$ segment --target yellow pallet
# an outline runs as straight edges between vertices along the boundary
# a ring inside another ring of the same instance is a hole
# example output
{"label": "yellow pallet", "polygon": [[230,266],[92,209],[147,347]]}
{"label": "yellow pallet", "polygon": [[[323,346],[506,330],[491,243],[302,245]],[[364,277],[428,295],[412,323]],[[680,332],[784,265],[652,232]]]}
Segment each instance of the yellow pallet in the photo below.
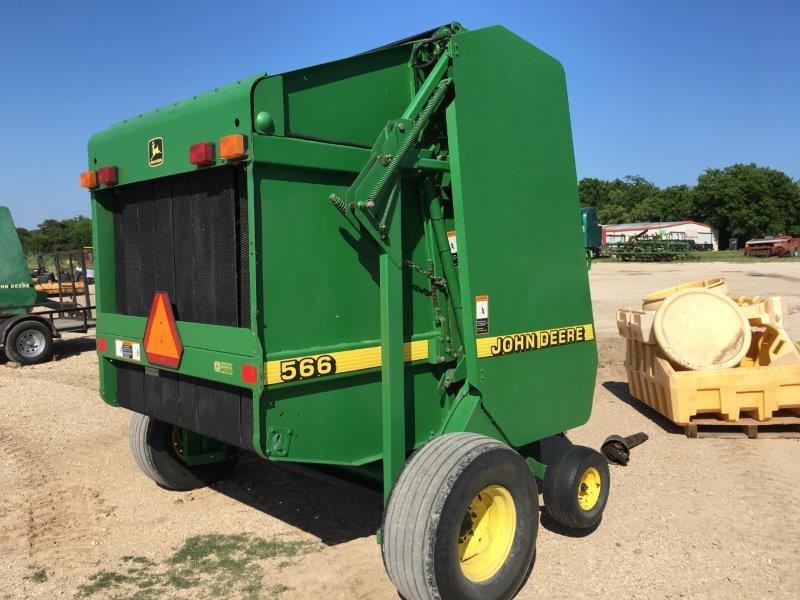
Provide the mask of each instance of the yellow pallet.
{"label": "yellow pallet", "polygon": [[657,346],[626,336],[626,355],[625,366],[631,394],[679,425],[688,425],[693,417],[700,414],[718,414],[723,421],[737,421],[743,412],[760,421],[768,421],[776,411],[783,409],[800,410],[800,364],[773,365],[762,363],[770,360],[769,353],[756,345],[770,343],[761,336],[754,336],[756,341],[748,356],[752,366],[702,371],[677,370],[663,355]]}
{"label": "yellow pallet", "polygon": [[778,296],[773,297],[757,296],[732,296],[731,298],[738,304],[745,315],[753,326],[763,326],[768,325],[783,326],[784,321],[784,317],[787,312],[785,301],[782,297]]}

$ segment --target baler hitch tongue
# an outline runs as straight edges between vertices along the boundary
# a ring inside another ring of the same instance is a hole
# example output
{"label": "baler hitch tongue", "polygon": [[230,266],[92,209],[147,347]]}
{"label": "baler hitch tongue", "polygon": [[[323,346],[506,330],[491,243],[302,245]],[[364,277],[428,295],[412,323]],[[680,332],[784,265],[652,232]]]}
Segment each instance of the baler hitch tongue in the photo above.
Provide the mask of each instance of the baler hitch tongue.
{"label": "baler hitch tongue", "polygon": [[618,435],[609,436],[603,443],[601,447],[602,452],[610,462],[613,462],[624,466],[627,465],[630,459],[630,450],[648,440],[649,436],[645,432],[640,432],[626,437],[622,437]]}

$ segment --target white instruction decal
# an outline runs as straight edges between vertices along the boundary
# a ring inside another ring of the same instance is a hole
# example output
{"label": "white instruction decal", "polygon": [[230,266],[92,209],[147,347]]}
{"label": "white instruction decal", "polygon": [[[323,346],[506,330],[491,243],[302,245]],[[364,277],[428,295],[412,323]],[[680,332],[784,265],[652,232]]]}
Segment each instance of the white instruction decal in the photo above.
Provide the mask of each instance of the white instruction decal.
{"label": "white instruction decal", "polygon": [[139,343],[121,340],[115,340],[115,353],[117,357],[126,359],[128,360],[141,361],[141,347]]}
{"label": "white instruction decal", "polygon": [[481,334],[488,333],[489,325],[489,295],[480,295],[475,297],[476,305],[476,333]]}
{"label": "white instruction decal", "polygon": [[450,250],[453,255],[457,255],[456,231],[447,231],[447,237],[448,241]]}

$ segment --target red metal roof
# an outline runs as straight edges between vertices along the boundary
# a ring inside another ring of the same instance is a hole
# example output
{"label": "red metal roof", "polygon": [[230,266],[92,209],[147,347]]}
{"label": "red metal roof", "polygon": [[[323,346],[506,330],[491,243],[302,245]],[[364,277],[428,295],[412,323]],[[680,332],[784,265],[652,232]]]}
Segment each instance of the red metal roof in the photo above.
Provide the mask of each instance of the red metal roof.
{"label": "red metal roof", "polygon": [[635,223],[608,225],[603,225],[603,228],[609,231],[625,231],[651,229],[664,229],[678,226],[686,224],[694,224],[713,229],[710,225],[691,220],[683,220],[685,221],[663,222]]}

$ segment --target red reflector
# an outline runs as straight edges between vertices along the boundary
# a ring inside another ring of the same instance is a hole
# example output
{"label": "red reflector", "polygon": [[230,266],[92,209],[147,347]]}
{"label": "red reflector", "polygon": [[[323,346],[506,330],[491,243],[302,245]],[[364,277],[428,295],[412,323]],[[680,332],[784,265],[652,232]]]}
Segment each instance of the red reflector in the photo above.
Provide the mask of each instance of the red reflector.
{"label": "red reflector", "polygon": [[258,374],[257,367],[253,365],[242,365],[242,381],[246,383],[252,384],[256,384],[258,380]]}
{"label": "red reflector", "polygon": [[179,367],[183,352],[183,346],[176,325],[168,294],[164,292],[155,292],[145,332],[143,343],[146,356],[151,364],[163,366],[174,369]]}
{"label": "red reflector", "polygon": [[211,164],[215,162],[214,144],[210,142],[199,142],[190,146],[189,157],[190,163],[199,166]]}
{"label": "red reflector", "polygon": [[109,186],[117,183],[118,179],[117,168],[113,166],[103,166],[98,171],[98,180],[100,184]]}
{"label": "red reflector", "polygon": [[107,350],[107,342],[105,338],[97,338],[96,343],[97,347],[97,351],[102,352],[106,352]]}

